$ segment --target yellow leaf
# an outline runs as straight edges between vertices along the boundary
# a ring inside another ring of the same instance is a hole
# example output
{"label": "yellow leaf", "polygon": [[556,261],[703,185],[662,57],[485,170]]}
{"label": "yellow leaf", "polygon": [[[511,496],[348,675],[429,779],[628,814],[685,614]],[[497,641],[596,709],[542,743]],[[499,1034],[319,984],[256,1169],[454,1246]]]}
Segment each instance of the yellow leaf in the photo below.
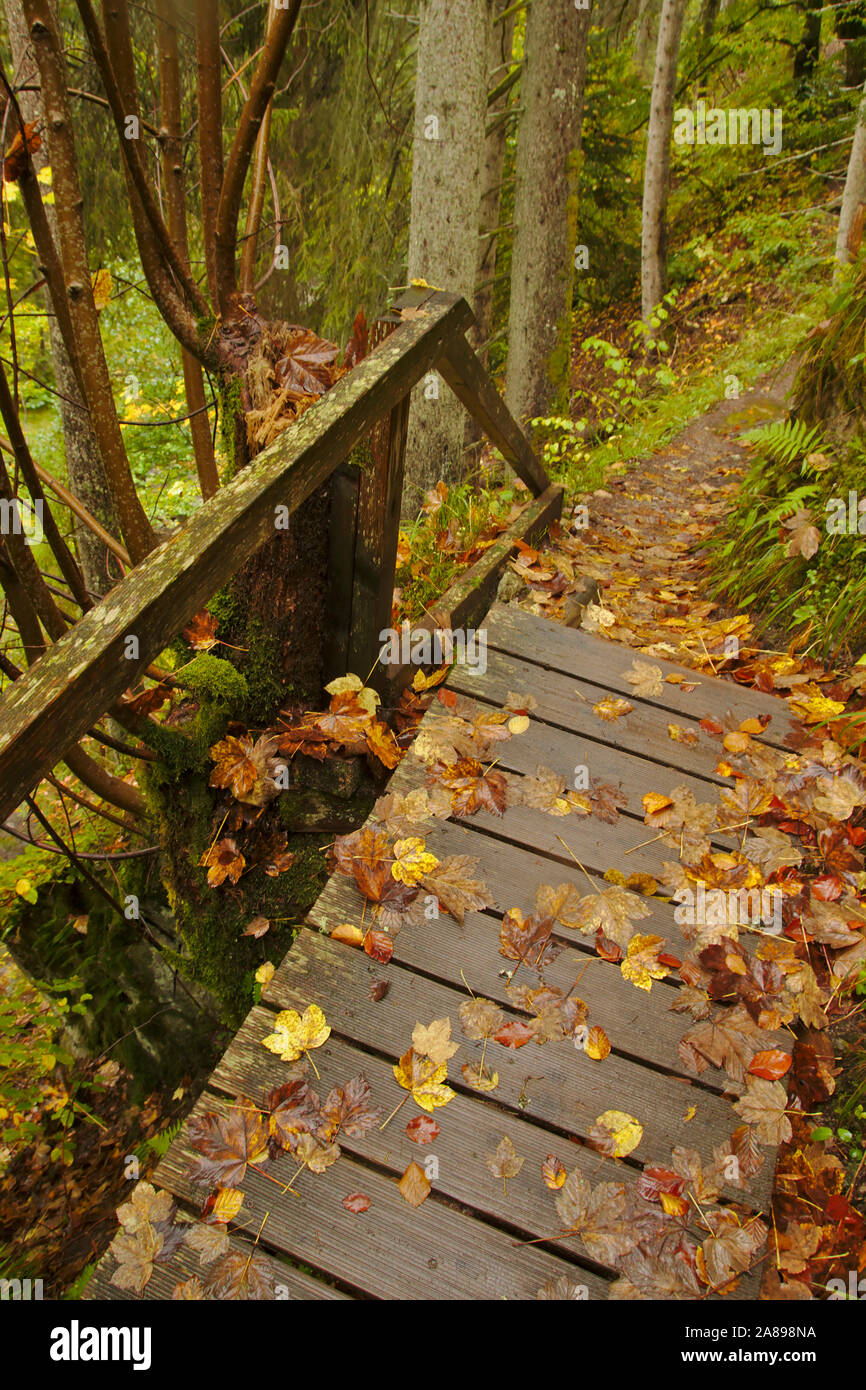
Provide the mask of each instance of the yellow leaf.
{"label": "yellow leaf", "polygon": [[459,1049],[459,1044],[451,1042],[451,1022],[449,1017],[431,1021],[429,1027],[415,1023],[412,1036],[412,1045],[415,1052],[421,1056],[430,1059],[437,1067],[445,1064]]}
{"label": "yellow leaf", "polygon": [[611,1045],[604,1029],[597,1025],[590,1028],[584,1046],[584,1050],[591,1059],[599,1061],[604,1060],[609,1054],[611,1050]]}
{"label": "yellow leaf", "polygon": [[419,669],[413,678],[412,687],[416,692],[423,692],[439,685],[444,681],[448,673],[448,667],[445,666],[427,676]]}
{"label": "yellow leaf", "polygon": [[793,713],[805,723],[810,724],[831,720],[845,712],[845,704],[820,695],[810,696],[797,695],[788,699],[788,703]]}
{"label": "yellow leaf", "polygon": [[392,1068],[394,1075],[400,1086],[409,1091],[419,1106],[428,1112],[445,1105],[454,1097],[455,1093],[451,1088],[443,1084],[447,1076],[447,1062],[438,1066],[429,1058],[421,1056],[411,1047]]}
{"label": "yellow leaf", "polygon": [[112,279],[110,269],[101,269],[92,274],[91,279],[94,301],[97,312],[103,309],[110,303],[112,292]]}
{"label": "yellow leaf", "polygon": [[618,1157],[626,1156],[639,1146],[643,1136],[643,1128],[639,1121],[625,1112],[614,1110],[607,1110],[597,1117],[596,1125],[610,1136],[613,1146],[611,1150],[612,1155]]}
{"label": "yellow leaf", "polygon": [[527,715],[516,715],[507,721],[507,728],[512,735],[519,735],[526,731],[530,725],[530,721]]}
{"label": "yellow leaf", "polygon": [[284,1010],[277,1014],[275,1031],[263,1040],[263,1045],[282,1059],[289,1062],[297,1060],[303,1053],[323,1045],[331,1031],[322,1011],[316,1004],[310,1004],[301,1016],[296,1010]]}
{"label": "yellow leaf", "polygon": [[657,959],[659,948],[665,944],[663,938],[655,935],[637,933],[628,943],[626,958],[621,963],[621,972],[624,978],[631,981],[636,987],[650,991],[653,979],[663,979],[669,974],[667,967],[660,965]]}
{"label": "yellow leaf", "polygon": [[356,947],[363,947],[365,937],[365,933],[358,927],[349,923],[341,923],[330,932],[331,938]]}
{"label": "yellow leaf", "polygon": [[220,1224],[227,1224],[237,1216],[243,1204],[244,1196],[243,1191],[232,1188],[224,1188],[219,1191],[215,1201],[212,1213],[214,1220]]}
{"label": "yellow leaf", "polygon": [[726,750],[731,753],[737,754],[745,752],[749,747],[752,739],[748,733],[737,730],[728,733],[724,736],[723,745]]}
{"label": "yellow leaf", "polygon": [[647,815],[654,814],[663,809],[672,806],[673,802],[670,797],[657,793],[650,792],[642,797],[642,801]]}
{"label": "yellow leaf", "polygon": [[258,967],[255,973],[255,980],[264,987],[268,983],[275,973],[275,967],[272,962],[268,961]]}
{"label": "yellow leaf", "polygon": [[425,851],[425,841],[418,837],[409,837],[396,842],[393,850],[394,862],[391,866],[391,874],[394,879],[409,886],[415,886],[438,865],[439,861],[432,853]]}

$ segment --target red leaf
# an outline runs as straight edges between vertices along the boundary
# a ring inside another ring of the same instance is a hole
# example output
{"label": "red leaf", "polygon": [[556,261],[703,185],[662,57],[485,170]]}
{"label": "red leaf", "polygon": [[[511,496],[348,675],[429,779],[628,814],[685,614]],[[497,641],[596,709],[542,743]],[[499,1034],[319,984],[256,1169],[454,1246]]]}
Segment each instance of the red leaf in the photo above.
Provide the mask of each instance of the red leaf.
{"label": "red leaf", "polygon": [[618,964],[622,960],[623,954],[621,947],[617,943],[606,936],[600,928],[597,931],[595,941],[597,954],[604,959]]}
{"label": "red leaf", "polygon": [[453,691],[440,688],[437,692],[437,698],[442,705],[450,709],[456,708],[457,700],[457,694]]}
{"label": "red leaf", "polygon": [[791,1056],[777,1048],[759,1052],[753,1057],[748,1069],[749,1073],[769,1081],[778,1080],[787,1073],[791,1066]]}
{"label": "red leaf", "polygon": [[678,958],[669,953],[659,953],[657,959],[659,963],[674,969],[679,969],[683,962]]}
{"label": "red leaf", "polygon": [[848,836],[850,843],[856,846],[862,846],[866,841],[866,827],[858,826],[859,827],[848,826]]}
{"label": "red leaf", "polygon": [[356,1192],[346,1196],[342,1201],[342,1204],[347,1211],[353,1214],[359,1214],[365,1212],[370,1207],[371,1203],[370,1198],[365,1194],[361,1192]]}
{"label": "red leaf", "polygon": [[405,1128],[407,1135],[411,1141],[419,1145],[426,1145],[433,1142],[438,1136],[440,1132],[440,1125],[430,1115],[419,1115],[408,1122]]}
{"label": "red leaf", "polygon": [[700,720],[700,727],[707,733],[720,736],[723,732],[723,726],[710,718],[704,718]]}
{"label": "red leaf", "polygon": [[375,929],[369,929],[364,939],[364,951],[369,956],[382,963],[387,963],[391,959],[394,949],[393,939],[385,932]]}
{"label": "red leaf", "polygon": [[660,1166],[651,1166],[644,1169],[637,1182],[637,1191],[646,1201],[659,1201],[662,1193],[677,1196],[681,1195],[685,1187],[686,1179],[680,1174]]}
{"label": "red leaf", "polygon": [[844,885],[841,879],[834,875],[824,875],[812,881],[811,890],[813,896],[823,901],[834,901],[841,897]]}
{"label": "red leaf", "polygon": [[535,1028],[522,1020],[516,1019],[506,1022],[494,1036],[496,1041],[509,1048],[518,1048],[529,1042],[535,1035]]}

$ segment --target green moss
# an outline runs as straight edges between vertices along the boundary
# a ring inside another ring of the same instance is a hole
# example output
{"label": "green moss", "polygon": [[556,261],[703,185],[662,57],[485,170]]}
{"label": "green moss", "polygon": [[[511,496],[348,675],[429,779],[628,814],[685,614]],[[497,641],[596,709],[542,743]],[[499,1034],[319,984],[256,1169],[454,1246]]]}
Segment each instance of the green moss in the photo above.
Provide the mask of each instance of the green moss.
{"label": "green moss", "polygon": [[370,441],[368,437],[363,437],[355,446],[352,450],[349,456],[348,462],[362,469],[371,469],[375,462]]}
{"label": "green moss", "polygon": [[215,702],[231,715],[235,715],[243,708],[248,696],[247,681],[231,662],[206,653],[200,653],[177,674],[177,683],[198,698]]}
{"label": "green moss", "polygon": [[228,482],[237,472],[237,428],[244,415],[241,378],[234,378],[221,386],[219,391],[220,413],[220,433],[224,455],[227,461],[224,481]]}

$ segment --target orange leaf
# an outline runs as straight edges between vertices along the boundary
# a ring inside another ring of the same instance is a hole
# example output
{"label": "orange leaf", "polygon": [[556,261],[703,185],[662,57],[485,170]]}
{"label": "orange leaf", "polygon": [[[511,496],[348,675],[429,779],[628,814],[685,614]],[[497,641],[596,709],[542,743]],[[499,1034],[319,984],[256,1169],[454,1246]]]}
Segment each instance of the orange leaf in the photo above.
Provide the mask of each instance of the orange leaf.
{"label": "orange leaf", "polygon": [[778,1049],[771,1049],[764,1051],[758,1052],[753,1058],[748,1068],[748,1072],[765,1080],[774,1081],[778,1080],[787,1073],[791,1066],[792,1060],[790,1055]]}

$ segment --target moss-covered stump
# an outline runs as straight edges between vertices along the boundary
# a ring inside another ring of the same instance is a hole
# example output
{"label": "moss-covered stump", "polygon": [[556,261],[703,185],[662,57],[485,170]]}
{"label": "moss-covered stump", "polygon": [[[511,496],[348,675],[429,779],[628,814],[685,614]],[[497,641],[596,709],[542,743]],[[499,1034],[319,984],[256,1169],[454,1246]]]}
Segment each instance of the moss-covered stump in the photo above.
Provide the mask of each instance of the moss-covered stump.
{"label": "moss-covered stump", "polygon": [[[180,942],[177,949],[166,952],[166,960],[194,986],[205,991],[222,1022],[237,1028],[254,998],[255,970],[267,959],[279,961],[291,944],[294,928],[318,896],[325,878],[325,857],[320,848],[329,837],[290,836],[285,847],[295,858],[288,870],[270,874],[267,856],[256,862],[256,843],[282,827],[277,810],[268,811],[249,829],[243,824],[231,831],[244,862],[237,882],[208,883],[208,868],[201,862],[221,836],[226,817],[209,782],[212,765],[208,750],[225,735],[230,720],[246,709],[249,697],[246,679],[229,662],[210,656],[198,656],[178,674],[188,695],[164,724],[146,735],[160,760],[148,766],[145,776],[145,795],[160,845],[162,878]],[[271,925],[263,939],[243,934],[255,917],[265,917]]]}

